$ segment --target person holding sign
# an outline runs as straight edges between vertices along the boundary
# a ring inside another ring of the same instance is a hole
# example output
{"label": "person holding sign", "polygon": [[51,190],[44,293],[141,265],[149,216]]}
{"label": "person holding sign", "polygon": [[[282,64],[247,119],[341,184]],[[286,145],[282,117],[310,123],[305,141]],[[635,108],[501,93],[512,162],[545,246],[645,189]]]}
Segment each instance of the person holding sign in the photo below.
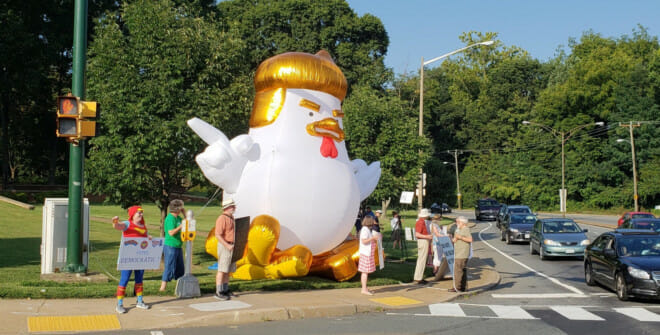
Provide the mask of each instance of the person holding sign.
{"label": "person holding sign", "polygon": [[217,247],[218,259],[218,266],[216,278],[216,289],[215,298],[221,300],[227,300],[236,295],[229,290],[229,273],[236,272],[236,264],[231,262],[234,247],[235,231],[235,221],[233,215],[236,209],[236,206],[233,199],[229,198],[222,201],[223,213],[216,219],[215,233],[218,243]]}
{"label": "person holding sign", "polygon": [[451,292],[465,292],[467,289],[467,262],[470,255],[471,244],[473,241],[469,228],[467,226],[468,221],[466,217],[460,215],[456,220],[457,228],[452,240],[454,244],[454,288],[448,290]]}
{"label": "person holding sign", "polygon": [[433,237],[432,241],[433,261],[433,271],[435,280],[441,280],[444,276],[444,275],[448,270],[448,264],[446,259],[443,255],[443,249],[441,241],[441,238],[447,236],[447,231],[446,226],[440,226],[442,219],[441,215],[435,214],[432,219],[431,224],[431,228]]}
{"label": "person holding sign", "polygon": [[159,291],[165,291],[167,283],[172,280],[176,280],[184,275],[184,264],[183,260],[181,231],[183,227],[181,215],[185,212],[183,200],[175,199],[170,202],[169,207],[170,212],[166,217],[164,221],[164,226],[165,236],[163,252],[164,268],[161,284]]}
{"label": "person holding sign", "polygon": [[[113,228],[122,232],[122,238],[133,237],[142,237],[153,238],[147,232],[147,228],[143,216],[143,209],[139,206],[132,206],[128,208],[128,220],[120,223],[117,216],[112,218]],[[134,272],[134,289],[137,299],[136,307],[142,309],[148,309],[151,307],[143,302],[143,281],[144,269],[135,269],[133,270],[121,270],[121,275],[116,294],[118,300],[116,308],[116,312],[122,314],[127,312],[123,305],[123,300],[128,282],[130,280],[131,272]]]}
{"label": "person holding sign", "polygon": [[367,289],[368,274],[375,271],[375,256],[377,240],[379,239],[380,233],[371,231],[372,227],[377,224],[372,216],[365,216],[361,222],[362,227],[359,236],[359,258],[358,271],[361,272],[361,282],[362,288],[361,293],[367,295],[373,295],[373,293]]}

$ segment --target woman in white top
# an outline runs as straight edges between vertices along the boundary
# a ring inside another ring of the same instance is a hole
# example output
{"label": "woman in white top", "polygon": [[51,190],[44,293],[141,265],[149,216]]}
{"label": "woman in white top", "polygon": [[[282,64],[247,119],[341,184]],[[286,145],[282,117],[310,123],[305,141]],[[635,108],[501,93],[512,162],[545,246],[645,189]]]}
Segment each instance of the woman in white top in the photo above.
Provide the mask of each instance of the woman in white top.
{"label": "woman in white top", "polygon": [[361,282],[362,286],[361,293],[367,295],[373,295],[373,293],[367,289],[368,274],[375,271],[375,259],[376,241],[380,238],[380,234],[376,232],[372,233],[371,228],[375,223],[375,220],[370,216],[365,216],[362,221],[362,227],[359,236],[359,253],[360,253],[358,269],[361,273]]}

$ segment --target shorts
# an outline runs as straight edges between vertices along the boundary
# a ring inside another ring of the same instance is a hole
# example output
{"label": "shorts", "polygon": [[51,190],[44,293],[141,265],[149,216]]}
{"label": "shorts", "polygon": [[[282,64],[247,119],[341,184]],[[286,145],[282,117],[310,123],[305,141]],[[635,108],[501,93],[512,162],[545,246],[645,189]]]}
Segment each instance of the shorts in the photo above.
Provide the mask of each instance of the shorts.
{"label": "shorts", "polygon": [[218,272],[228,273],[232,273],[236,271],[236,264],[231,262],[233,252],[227,249],[222,243],[218,242],[217,250],[218,254]]}

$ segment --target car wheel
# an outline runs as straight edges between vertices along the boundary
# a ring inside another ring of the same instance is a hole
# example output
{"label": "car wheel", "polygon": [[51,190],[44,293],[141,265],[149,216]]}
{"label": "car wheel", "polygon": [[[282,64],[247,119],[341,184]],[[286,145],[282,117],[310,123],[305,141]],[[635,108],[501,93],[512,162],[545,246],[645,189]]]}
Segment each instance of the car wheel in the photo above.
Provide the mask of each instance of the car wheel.
{"label": "car wheel", "polygon": [[547,256],[543,250],[543,247],[541,246],[539,246],[539,255],[541,260],[546,260],[547,258]]}
{"label": "car wheel", "polygon": [[510,244],[512,243],[510,239],[509,233],[507,232],[505,232],[505,236],[506,244]]}
{"label": "car wheel", "polygon": [[616,275],[616,292],[618,299],[622,301],[626,301],[629,299],[628,292],[623,275],[620,273]]}
{"label": "car wheel", "polygon": [[531,255],[535,254],[535,252],[532,241],[530,239],[529,246],[530,250],[530,254],[533,254]]}
{"label": "car wheel", "polygon": [[590,263],[587,263],[585,267],[585,281],[588,286],[593,286],[596,284],[593,277],[593,272],[592,267]]}

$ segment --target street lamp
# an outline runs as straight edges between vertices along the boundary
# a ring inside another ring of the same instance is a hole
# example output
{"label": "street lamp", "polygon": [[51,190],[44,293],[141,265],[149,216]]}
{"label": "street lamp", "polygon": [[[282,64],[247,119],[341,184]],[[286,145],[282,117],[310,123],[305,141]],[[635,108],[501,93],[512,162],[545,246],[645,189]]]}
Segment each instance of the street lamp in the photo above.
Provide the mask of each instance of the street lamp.
{"label": "street lamp", "polygon": [[635,148],[634,144],[634,140],[632,131],[633,127],[630,127],[630,137],[631,135],[630,141],[623,139],[617,139],[617,143],[626,142],[631,145],[632,159],[633,178],[634,194],[633,196],[634,200],[634,210],[635,212],[639,211],[638,198],[637,178],[636,165]]}
{"label": "street lamp", "polygon": [[559,131],[554,129],[549,126],[537,123],[530,121],[523,121],[522,124],[525,125],[532,125],[537,126],[551,133],[557,138],[561,140],[561,144],[562,180],[562,187],[560,191],[560,210],[564,218],[566,214],[566,208],[567,194],[565,186],[565,149],[564,151],[565,144],[577,131],[582,129],[588,126],[594,125],[599,126],[604,126],[604,122],[600,122],[590,123],[574,127],[568,131]]}
{"label": "street lamp", "polygon": [[[419,114],[419,136],[423,138],[423,106],[424,84],[423,86],[424,78],[424,66],[425,66],[445,58],[473,47],[480,46],[488,46],[494,44],[494,41],[489,40],[469,45],[465,47],[461,48],[440,56],[424,62],[424,57],[421,57],[420,76],[420,98],[419,107],[420,105]],[[420,166],[418,188],[418,211],[423,207],[423,170]],[[420,154],[421,156],[421,149]]]}
{"label": "street lamp", "polygon": [[443,164],[447,165],[447,164],[456,166],[455,167],[456,176],[457,192],[457,205],[459,210],[463,209],[462,208],[461,203],[461,198],[460,185],[459,178],[458,163],[457,161],[454,163],[444,161]]}

